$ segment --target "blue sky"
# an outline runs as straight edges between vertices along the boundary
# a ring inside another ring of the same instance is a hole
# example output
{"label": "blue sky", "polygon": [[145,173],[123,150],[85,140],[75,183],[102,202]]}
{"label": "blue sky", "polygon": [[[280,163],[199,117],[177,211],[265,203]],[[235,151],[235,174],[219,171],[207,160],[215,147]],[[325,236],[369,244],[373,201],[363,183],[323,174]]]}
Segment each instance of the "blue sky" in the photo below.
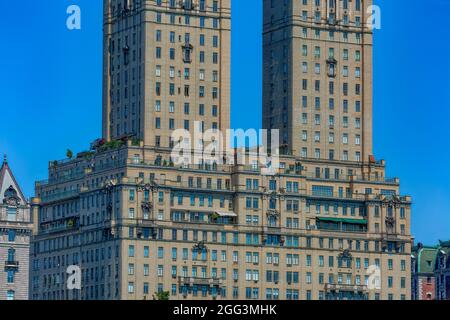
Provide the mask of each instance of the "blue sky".
{"label": "blue sky", "polygon": [[[90,142],[101,135],[101,118],[102,0],[22,0],[18,1],[0,1],[0,34],[2,41],[0,53],[0,113],[0,153],[7,153],[14,171],[27,196],[32,196],[34,181],[46,178],[48,161],[64,158],[67,147],[77,152],[88,148]],[[413,195],[412,231],[417,240],[431,244],[438,240],[450,238],[450,107],[450,28],[449,24],[450,0],[378,0],[382,13],[382,29],[375,32],[374,67],[374,141],[376,158],[387,160],[387,176],[400,176],[403,194]],[[262,83],[261,24],[261,0],[233,0],[232,99],[232,126],[236,128],[259,128],[261,124]],[[80,5],[82,12],[82,31],[68,31],[65,25],[67,7],[72,4]]]}

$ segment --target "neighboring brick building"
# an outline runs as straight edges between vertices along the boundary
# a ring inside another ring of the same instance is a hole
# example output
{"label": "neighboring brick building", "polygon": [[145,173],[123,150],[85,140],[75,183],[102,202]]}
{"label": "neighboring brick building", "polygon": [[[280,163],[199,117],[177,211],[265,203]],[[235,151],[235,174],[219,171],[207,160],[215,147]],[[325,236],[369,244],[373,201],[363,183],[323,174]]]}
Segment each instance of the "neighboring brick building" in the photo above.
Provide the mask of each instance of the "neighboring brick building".
{"label": "neighboring brick building", "polygon": [[436,262],[436,258],[438,251],[438,246],[425,246],[420,243],[413,249],[412,260],[412,292],[411,290],[413,300],[435,300],[435,277],[434,275]]}
{"label": "neighboring brick building", "polygon": [[30,207],[19,186],[16,181],[5,156],[4,161],[0,170],[0,275],[0,300],[28,300],[29,254],[30,239],[32,227],[30,221]]}

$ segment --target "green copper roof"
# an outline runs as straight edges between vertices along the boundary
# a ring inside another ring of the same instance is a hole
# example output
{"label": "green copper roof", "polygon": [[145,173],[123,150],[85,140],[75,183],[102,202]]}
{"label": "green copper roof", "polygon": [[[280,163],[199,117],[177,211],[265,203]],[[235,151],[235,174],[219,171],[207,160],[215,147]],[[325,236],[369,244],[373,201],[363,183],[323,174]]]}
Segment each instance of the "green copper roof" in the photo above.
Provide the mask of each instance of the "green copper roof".
{"label": "green copper roof", "polygon": [[318,217],[317,219],[321,221],[328,222],[334,222],[338,223],[342,222],[343,223],[356,224],[367,225],[368,223],[368,221],[364,219],[357,219],[341,218],[323,217]]}
{"label": "green copper roof", "polygon": [[435,268],[435,264],[438,251],[438,248],[437,248],[424,247],[419,249],[417,253],[418,265],[418,270],[416,270],[420,273],[433,273]]}

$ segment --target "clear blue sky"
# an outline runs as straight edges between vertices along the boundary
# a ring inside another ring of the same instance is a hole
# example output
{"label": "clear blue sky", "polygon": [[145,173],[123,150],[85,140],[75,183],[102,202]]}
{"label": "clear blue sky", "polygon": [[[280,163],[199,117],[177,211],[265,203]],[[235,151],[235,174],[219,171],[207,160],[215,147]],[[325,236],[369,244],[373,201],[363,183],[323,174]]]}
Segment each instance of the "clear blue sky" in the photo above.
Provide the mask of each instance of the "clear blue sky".
{"label": "clear blue sky", "polygon": [[[90,142],[101,135],[101,116],[102,0],[23,0],[18,1],[0,1],[0,35],[1,39],[0,62],[0,153],[7,153],[14,171],[26,194],[32,197],[34,180],[46,178],[48,160],[64,158],[67,147],[77,152],[88,148]],[[374,125],[375,156],[387,160],[387,175],[401,177],[402,193],[413,195],[413,232],[417,240],[432,244],[439,239],[450,239],[450,144],[449,140],[450,118],[450,0],[377,0],[382,10],[382,29],[375,32]],[[261,0],[233,0],[232,101],[232,126],[236,128],[259,128],[261,124]],[[71,4],[80,5],[82,12],[82,31],[68,31],[65,26],[67,6]]]}

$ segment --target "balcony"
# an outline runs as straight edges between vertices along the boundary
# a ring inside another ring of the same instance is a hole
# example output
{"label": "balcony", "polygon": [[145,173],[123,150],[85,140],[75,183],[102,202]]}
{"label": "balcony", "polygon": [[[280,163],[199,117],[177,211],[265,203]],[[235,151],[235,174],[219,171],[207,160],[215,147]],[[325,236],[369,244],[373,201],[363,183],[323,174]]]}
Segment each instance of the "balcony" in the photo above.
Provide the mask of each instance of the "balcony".
{"label": "balcony", "polygon": [[187,277],[181,277],[181,275],[178,279],[179,284],[182,285],[186,285],[190,286],[195,285],[206,285],[212,287],[216,286],[220,286],[224,283],[222,279],[214,278],[207,278]]}
{"label": "balcony", "polygon": [[5,261],[5,268],[8,269],[18,269],[19,265],[19,262],[17,261]]}
{"label": "balcony", "polygon": [[40,224],[39,233],[42,234],[47,234],[61,232],[71,231],[78,230],[80,226],[80,222],[79,217],[69,217],[71,218],[67,218],[48,222],[44,222]]}
{"label": "balcony", "polygon": [[128,158],[126,161],[127,164],[130,165],[145,167],[152,168],[166,168],[171,169],[171,168],[180,170],[193,171],[213,172],[220,173],[232,173],[232,166],[225,164],[215,165],[201,164],[193,165],[195,164],[187,165],[175,165],[165,160],[151,162],[145,161],[140,158]]}
{"label": "balcony", "polygon": [[328,231],[333,232],[337,232],[360,233],[366,233],[368,229],[367,226],[369,222],[365,219],[352,219],[344,218],[322,217],[317,217],[316,220],[316,226],[318,230]]}
{"label": "balcony", "polygon": [[311,180],[328,181],[354,182],[363,183],[374,183],[390,185],[396,186],[400,182],[398,178],[394,178],[386,177],[380,175],[370,174],[365,174],[367,173],[356,175],[341,175],[335,176],[332,171],[326,176],[322,171],[319,175],[313,172],[303,172],[302,175]]}
{"label": "balcony", "polygon": [[347,284],[326,284],[324,289],[328,292],[333,292],[331,291],[338,292],[356,292],[354,293],[363,292],[367,292],[369,288],[365,285]]}
{"label": "balcony", "polygon": [[342,192],[344,193],[336,192],[318,192],[313,190],[309,190],[307,191],[306,191],[305,195],[311,198],[320,199],[339,199],[351,201],[365,201],[368,199],[368,195],[362,194],[352,193]]}
{"label": "balcony", "polygon": [[76,189],[75,190],[61,191],[48,194],[45,194],[41,195],[41,199],[43,203],[46,203],[53,202],[65,199],[76,197],[80,194],[80,190]]}

